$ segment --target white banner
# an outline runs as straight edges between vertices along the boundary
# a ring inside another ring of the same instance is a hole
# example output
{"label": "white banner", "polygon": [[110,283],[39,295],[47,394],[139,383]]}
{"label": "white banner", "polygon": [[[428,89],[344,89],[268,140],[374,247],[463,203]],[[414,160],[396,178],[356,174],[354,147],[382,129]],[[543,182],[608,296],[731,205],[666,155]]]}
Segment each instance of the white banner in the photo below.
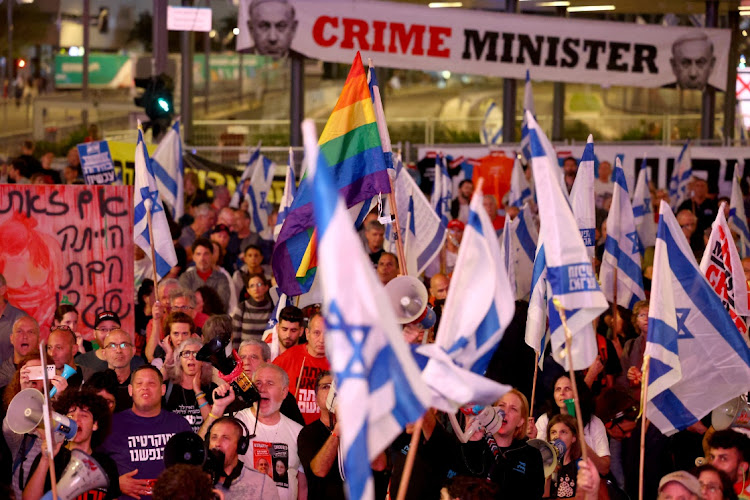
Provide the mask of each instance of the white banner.
{"label": "white banner", "polygon": [[[640,170],[643,157],[647,157],[647,166],[651,167],[652,174],[649,179],[659,188],[667,188],[669,179],[681,150],[681,146],[608,145],[597,144],[595,149],[596,165],[605,160],[614,165],[616,156],[622,156],[622,164],[632,166],[636,175]],[[731,184],[734,165],[739,161],[741,174],[746,166],[750,168],[750,147],[710,147],[690,146],[693,172],[706,172],[698,175],[707,178],[711,191],[717,188],[720,195],[729,197],[731,193]],[[456,158],[462,157],[467,161],[475,160],[488,155],[490,151],[502,151],[512,158],[519,150],[518,144],[510,144],[506,147],[466,146],[441,145],[439,149],[444,155]],[[586,143],[580,145],[566,146],[554,146],[559,162],[571,155],[579,161]],[[436,151],[436,146],[421,146],[417,148],[418,160]]]}
{"label": "white banner", "polygon": [[701,89],[708,85],[720,90],[726,87],[730,33],[729,29],[711,29],[569,19],[531,15],[510,14],[464,9],[431,9],[426,6],[371,1],[241,0],[238,19],[237,50],[282,58],[292,51],[316,59],[350,64],[354,51],[361,50],[363,58],[372,58],[377,66],[433,71],[449,70],[453,72],[522,79],[529,68],[533,80],[542,80],[644,87],[676,87]]}

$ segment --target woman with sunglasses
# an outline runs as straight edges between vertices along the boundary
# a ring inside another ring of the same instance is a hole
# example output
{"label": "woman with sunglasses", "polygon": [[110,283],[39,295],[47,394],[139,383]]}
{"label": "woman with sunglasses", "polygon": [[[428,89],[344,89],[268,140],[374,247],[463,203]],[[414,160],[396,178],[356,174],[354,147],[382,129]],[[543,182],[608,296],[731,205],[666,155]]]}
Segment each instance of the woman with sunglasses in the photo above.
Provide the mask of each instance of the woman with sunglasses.
{"label": "woman with sunglasses", "polygon": [[205,363],[196,359],[196,355],[203,345],[198,339],[189,338],[181,342],[174,352],[174,363],[168,370],[168,380],[165,395],[166,409],[184,417],[192,427],[194,432],[198,432],[203,422],[207,418],[212,406],[211,395],[217,385],[211,383],[212,368],[210,363]]}

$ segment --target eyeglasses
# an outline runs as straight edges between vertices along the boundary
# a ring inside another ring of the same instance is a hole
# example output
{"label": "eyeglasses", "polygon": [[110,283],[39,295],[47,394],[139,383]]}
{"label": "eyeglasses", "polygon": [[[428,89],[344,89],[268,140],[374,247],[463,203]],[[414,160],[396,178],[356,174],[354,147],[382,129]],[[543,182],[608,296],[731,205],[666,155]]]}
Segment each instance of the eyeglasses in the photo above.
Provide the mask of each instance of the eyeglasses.
{"label": "eyeglasses", "polygon": [[118,348],[122,350],[126,349],[133,346],[133,344],[129,342],[126,342],[116,343],[113,342],[106,345],[106,348],[115,350],[114,349]]}
{"label": "eyeglasses", "polygon": [[638,406],[631,406],[622,411],[618,412],[612,419],[604,425],[610,427],[618,426],[624,420],[636,420],[639,412]]}
{"label": "eyeglasses", "polygon": [[184,351],[180,354],[182,358],[196,358],[198,351]]}
{"label": "eyeglasses", "polygon": [[714,483],[706,483],[700,482],[700,486],[702,491],[705,491],[714,493],[719,492],[719,493],[723,493],[723,491],[721,485]]}
{"label": "eyeglasses", "polygon": [[325,384],[320,384],[318,387],[319,390],[328,390],[330,389],[332,384],[330,383],[323,383]]}
{"label": "eyeglasses", "polygon": [[648,318],[648,313],[639,313],[636,317],[639,319],[646,318]]}
{"label": "eyeglasses", "polygon": [[121,328],[119,327],[106,328],[96,327],[95,329],[102,332],[109,333],[113,331],[118,330]]}
{"label": "eyeglasses", "polygon": [[171,306],[171,310],[176,311],[188,311],[193,309],[193,307],[188,305],[183,305],[185,306]]}

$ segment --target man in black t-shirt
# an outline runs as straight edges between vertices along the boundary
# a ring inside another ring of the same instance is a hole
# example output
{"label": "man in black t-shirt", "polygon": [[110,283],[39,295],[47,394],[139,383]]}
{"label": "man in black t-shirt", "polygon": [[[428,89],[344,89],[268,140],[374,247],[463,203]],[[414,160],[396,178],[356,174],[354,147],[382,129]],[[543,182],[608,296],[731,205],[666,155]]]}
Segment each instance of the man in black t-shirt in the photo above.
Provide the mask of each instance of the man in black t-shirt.
{"label": "man in black t-shirt", "polygon": [[316,401],[321,410],[320,419],[312,422],[301,430],[298,439],[298,455],[305,470],[308,484],[308,499],[312,500],[319,499],[345,499],[343,482],[339,468],[338,452],[339,444],[338,425],[335,420],[335,415],[328,411],[326,403],[333,379],[329,371],[322,371],[318,377],[315,384]]}

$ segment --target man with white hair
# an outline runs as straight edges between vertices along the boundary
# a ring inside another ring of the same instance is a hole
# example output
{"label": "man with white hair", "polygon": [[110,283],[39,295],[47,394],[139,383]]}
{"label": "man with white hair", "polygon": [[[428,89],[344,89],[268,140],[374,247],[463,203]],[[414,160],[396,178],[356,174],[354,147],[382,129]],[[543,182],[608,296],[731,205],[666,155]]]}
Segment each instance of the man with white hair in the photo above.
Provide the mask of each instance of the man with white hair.
{"label": "man with white hair", "polygon": [[[289,389],[289,379],[285,371],[276,365],[263,364],[254,372],[253,381],[261,396],[260,403],[239,412],[234,416],[244,423],[254,437],[250,442],[247,463],[260,472],[267,474],[275,481],[280,500],[307,499],[307,484],[304,471],[300,463],[297,448],[297,438],[303,426],[282,415],[279,409]],[[204,438],[211,423],[223,415],[227,407],[235,398],[234,392],[228,384],[223,384],[214,391],[214,407],[198,433]]]}

